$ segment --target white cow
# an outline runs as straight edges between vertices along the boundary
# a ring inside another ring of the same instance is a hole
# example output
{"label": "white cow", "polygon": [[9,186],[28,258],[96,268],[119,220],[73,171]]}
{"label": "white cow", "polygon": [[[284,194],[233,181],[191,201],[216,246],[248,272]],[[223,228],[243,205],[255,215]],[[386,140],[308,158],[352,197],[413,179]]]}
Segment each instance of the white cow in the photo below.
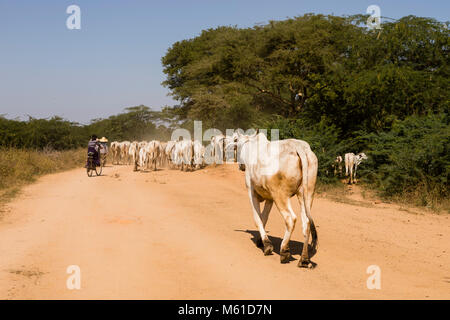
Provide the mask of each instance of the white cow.
{"label": "white cow", "polygon": [[362,161],[368,159],[368,157],[364,154],[366,153],[360,153],[356,155],[353,153],[346,153],[345,156],[345,163],[346,175],[347,177],[350,172],[349,182],[347,183],[352,184],[357,181],[356,180],[356,174],[357,168]]}
{"label": "white cow", "polygon": [[235,143],[237,139],[237,133],[235,133],[231,136],[225,136],[224,141],[224,153],[225,161],[230,162],[235,162],[237,157],[236,152],[237,152],[237,148]]}
{"label": "white cow", "polygon": [[164,152],[165,152],[165,157],[167,160],[169,167],[174,164],[173,157],[173,150],[175,146],[176,143],[177,142],[172,140],[167,142]]}
{"label": "white cow", "polygon": [[212,154],[214,158],[214,163],[217,164],[222,164],[224,160],[225,147],[224,144],[225,140],[225,136],[223,134],[214,135],[211,139],[212,150]]}
{"label": "white cow", "polygon": [[111,141],[110,149],[112,153],[112,162],[113,164],[117,164],[119,163],[120,155],[120,143],[117,141],[113,141],[112,143]]}
{"label": "white cow", "polygon": [[153,170],[157,170],[157,163],[159,159],[160,155],[160,142],[156,140],[153,140],[148,143],[146,147],[147,155],[147,165],[149,164],[152,166]]}
{"label": "white cow", "polygon": [[120,157],[123,164],[129,164],[129,148],[131,143],[128,141],[124,141],[120,143]]}
{"label": "white cow", "polygon": [[146,149],[147,145],[148,144],[144,144],[139,150],[139,159],[138,163],[139,163],[140,170],[144,170],[147,166],[148,162],[147,147]]}
{"label": "white cow", "polygon": [[187,171],[193,168],[193,161],[194,153],[193,149],[194,143],[190,140],[180,140],[182,141],[177,141],[173,150],[173,157],[174,161],[177,166],[180,166],[181,171]]}
{"label": "white cow", "polygon": [[193,159],[193,163],[195,168],[197,169],[201,168],[204,164],[205,148],[200,141],[196,140],[193,143],[193,154],[194,152]]}
{"label": "white cow", "polygon": [[142,169],[143,167],[143,165],[141,164],[145,163],[146,159],[146,154],[144,149],[148,142],[146,141],[141,141],[136,143],[136,157],[134,163],[134,171],[138,171],[139,167]]}
{"label": "white cow", "polygon": [[[310,232],[312,237],[312,250],[316,251],[318,239],[316,229],[311,214],[311,210],[318,168],[317,156],[312,152],[309,144],[304,141],[293,139],[269,142],[264,134],[260,133],[251,136],[239,134],[237,145],[239,168],[245,171],[245,181],[253,212],[254,220],[260,234],[258,245],[264,246],[264,254],[268,256],[273,250],[273,246],[266,233],[265,227],[272,206],[274,202],[284,219],[286,228],[280,250],[280,263],[287,263],[290,259],[289,241],[297,220],[297,216],[291,207],[290,198],[296,195],[300,204],[303,227],[304,243],[301,257],[298,264],[299,267],[312,267],[309,256],[308,244]],[[261,201],[265,201],[263,212],[259,211]]]}
{"label": "white cow", "polygon": [[160,142],[160,148],[159,163],[161,167],[166,165],[168,159],[167,159],[165,151],[167,144],[167,142]]}
{"label": "white cow", "polygon": [[137,171],[138,162],[139,158],[139,143],[136,141],[134,141],[130,143],[130,144],[128,152],[128,155],[131,159],[131,161],[134,167],[133,170],[136,171]]}
{"label": "white cow", "polygon": [[175,141],[171,150],[171,157],[170,155],[173,164],[175,168],[178,168],[181,164],[182,159],[181,157],[182,153],[181,148],[181,141]]}
{"label": "white cow", "polygon": [[334,176],[336,176],[339,171],[339,175],[342,175],[342,164],[343,160],[342,156],[338,155],[335,160],[333,164],[334,172]]}

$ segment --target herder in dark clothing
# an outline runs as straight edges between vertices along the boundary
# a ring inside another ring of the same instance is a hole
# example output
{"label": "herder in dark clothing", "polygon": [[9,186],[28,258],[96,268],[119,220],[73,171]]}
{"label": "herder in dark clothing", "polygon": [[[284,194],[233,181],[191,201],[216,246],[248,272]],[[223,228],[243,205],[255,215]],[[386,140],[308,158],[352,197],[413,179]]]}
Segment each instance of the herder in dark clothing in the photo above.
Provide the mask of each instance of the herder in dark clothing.
{"label": "herder in dark clothing", "polygon": [[100,166],[99,151],[102,147],[101,143],[98,140],[96,135],[92,135],[91,138],[91,139],[88,144],[88,153],[92,152],[94,155],[94,161],[96,166]]}

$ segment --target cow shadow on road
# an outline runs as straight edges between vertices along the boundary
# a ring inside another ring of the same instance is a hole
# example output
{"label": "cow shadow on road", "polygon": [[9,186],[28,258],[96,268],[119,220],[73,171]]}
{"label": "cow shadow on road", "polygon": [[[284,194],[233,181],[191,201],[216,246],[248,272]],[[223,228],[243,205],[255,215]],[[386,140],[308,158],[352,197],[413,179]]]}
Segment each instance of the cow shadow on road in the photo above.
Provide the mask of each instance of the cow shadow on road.
{"label": "cow shadow on road", "polygon": [[[290,249],[291,255],[301,255],[303,248],[303,242],[296,241],[291,239],[289,243],[289,247]],[[280,255],[280,249],[281,243],[283,239],[279,237],[268,235],[269,240],[271,241],[274,247],[273,253]],[[251,241],[257,246],[257,241],[260,237],[259,231],[255,230],[250,230],[233,230],[239,232],[244,232],[252,235]],[[315,255],[316,251],[309,247],[309,257],[311,258]],[[294,261],[298,259],[291,256],[290,261]],[[263,248],[259,248],[260,249],[263,253]]]}
{"label": "cow shadow on road", "polygon": [[161,171],[164,171],[164,169],[160,168],[158,168],[155,170],[151,169],[153,170],[147,169],[134,171],[134,172],[145,173],[149,173]]}

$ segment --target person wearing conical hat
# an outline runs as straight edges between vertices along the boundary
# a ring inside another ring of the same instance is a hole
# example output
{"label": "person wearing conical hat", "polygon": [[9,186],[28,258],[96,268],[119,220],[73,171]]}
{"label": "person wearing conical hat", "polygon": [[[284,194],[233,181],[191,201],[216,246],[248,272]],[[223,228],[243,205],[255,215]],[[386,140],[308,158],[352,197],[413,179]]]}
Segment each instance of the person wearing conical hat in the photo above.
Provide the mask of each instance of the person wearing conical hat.
{"label": "person wearing conical hat", "polygon": [[99,141],[103,148],[101,148],[100,153],[101,162],[103,166],[106,164],[107,155],[109,151],[108,144],[107,145],[108,140],[106,137],[102,137]]}

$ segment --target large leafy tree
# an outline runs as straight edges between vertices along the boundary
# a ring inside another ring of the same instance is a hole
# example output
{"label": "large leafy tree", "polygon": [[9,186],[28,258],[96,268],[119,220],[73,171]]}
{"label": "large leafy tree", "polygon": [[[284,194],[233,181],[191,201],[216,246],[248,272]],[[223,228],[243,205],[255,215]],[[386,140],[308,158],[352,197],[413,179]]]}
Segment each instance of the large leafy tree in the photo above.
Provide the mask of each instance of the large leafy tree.
{"label": "large leafy tree", "polygon": [[358,130],[380,131],[390,127],[394,118],[404,119],[408,115],[442,111],[448,107],[449,69],[448,65],[449,31],[443,24],[432,19],[410,16],[394,21],[384,23],[381,31],[367,29],[363,24],[365,16],[340,17],[309,14],[284,21],[271,21],[268,25],[242,29],[231,27],[221,27],[203,31],[198,37],[174,43],[162,60],[167,79],[163,84],[168,87],[179,104],[167,111],[178,121],[187,122],[197,119],[219,128],[248,127],[258,121],[278,115],[288,118],[304,118],[313,124],[324,120],[338,128],[344,137]]}

